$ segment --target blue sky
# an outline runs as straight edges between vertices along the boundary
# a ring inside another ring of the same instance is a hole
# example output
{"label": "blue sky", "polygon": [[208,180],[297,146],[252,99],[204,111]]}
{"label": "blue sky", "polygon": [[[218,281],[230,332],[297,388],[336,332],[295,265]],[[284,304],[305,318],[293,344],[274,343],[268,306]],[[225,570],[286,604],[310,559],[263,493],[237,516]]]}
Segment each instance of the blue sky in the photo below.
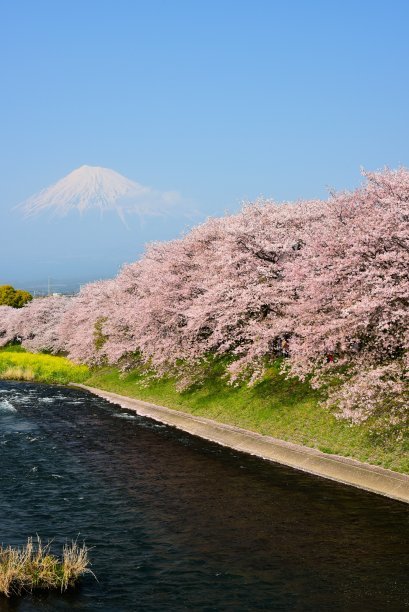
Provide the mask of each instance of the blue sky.
{"label": "blue sky", "polygon": [[[350,2],[346,1],[180,0],[35,0],[0,2],[0,170],[0,283],[53,276],[101,276],[113,274],[122,261],[135,259],[145,241],[175,237],[188,223],[182,216],[159,226],[150,222],[111,242],[105,230],[87,232],[87,247],[83,255],[72,224],[38,219],[30,225],[10,210],[17,203],[83,164],[107,166],[141,183],[162,191],[177,190],[205,216],[239,208],[240,201],[263,195],[279,199],[325,197],[327,188],[352,188],[360,182],[360,166],[370,169],[409,164],[409,38],[407,34],[409,3],[404,0]],[[48,243],[51,233],[59,238]]]}

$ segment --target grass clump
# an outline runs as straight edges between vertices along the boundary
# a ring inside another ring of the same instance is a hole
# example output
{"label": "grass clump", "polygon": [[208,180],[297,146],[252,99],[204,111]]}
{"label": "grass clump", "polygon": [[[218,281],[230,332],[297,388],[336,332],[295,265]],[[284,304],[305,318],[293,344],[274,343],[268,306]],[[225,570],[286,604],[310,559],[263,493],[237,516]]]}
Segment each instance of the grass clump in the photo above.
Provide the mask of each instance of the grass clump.
{"label": "grass clump", "polygon": [[63,357],[41,354],[34,354],[19,350],[19,347],[8,347],[5,349],[0,350],[0,379],[32,381],[61,384],[66,384],[70,382],[75,382],[82,383],[89,375],[89,370],[87,366],[75,364],[69,360]]}
{"label": "grass clump", "polygon": [[38,536],[36,542],[29,538],[25,546],[16,548],[0,546],[0,593],[8,597],[12,595],[19,595],[41,589],[58,589],[62,592],[75,584],[80,576],[92,572],[89,568],[88,548],[84,544],[80,547],[76,541],[64,545],[61,560],[54,556],[50,551],[51,542],[43,545]]}
{"label": "grass clump", "polygon": [[16,380],[31,381],[35,380],[35,374],[33,370],[29,368],[25,368],[16,366],[10,366],[5,369],[1,374],[1,378],[7,380]]}

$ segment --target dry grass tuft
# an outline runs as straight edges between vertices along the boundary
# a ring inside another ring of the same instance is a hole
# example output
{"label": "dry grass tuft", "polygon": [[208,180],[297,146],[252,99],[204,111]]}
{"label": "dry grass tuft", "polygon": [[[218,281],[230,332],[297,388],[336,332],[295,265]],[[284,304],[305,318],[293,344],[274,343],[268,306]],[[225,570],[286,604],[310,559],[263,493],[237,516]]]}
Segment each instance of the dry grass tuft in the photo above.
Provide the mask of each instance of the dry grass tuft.
{"label": "dry grass tuft", "polygon": [[9,380],[18,380],[31,381],[35,379],[35,374],[33,370],[29,368],[25,368],[16,366],[11,366],[4,370],[1,374],[1,378]]}
{"label": "dry grass tuft", "polygon": [[89,568],[88,550],[84,543],[81,547],[75,540],[70,544],[66,544],[63,548],[62,561],[50,553],[51,541],[44,546],[38,536],[36,542],[29,538],[26,545],[20,548],[4,547],[0,545],[0,593],[8,597],[13,594],[18,595],[38,589],[60,589],[62,593],[69,587],[74,585],[80,576],[92,572]]}

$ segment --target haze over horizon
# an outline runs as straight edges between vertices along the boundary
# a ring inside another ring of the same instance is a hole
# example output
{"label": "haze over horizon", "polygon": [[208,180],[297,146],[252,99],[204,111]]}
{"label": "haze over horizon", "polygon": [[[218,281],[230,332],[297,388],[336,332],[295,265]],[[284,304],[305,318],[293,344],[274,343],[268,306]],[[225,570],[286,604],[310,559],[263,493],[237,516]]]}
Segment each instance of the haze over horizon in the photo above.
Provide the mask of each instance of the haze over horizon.
{"label": "haze over horizon", "polygon": [[[280,201],[326,197],[328,188],[351,189],[361,182],[360,169],[409,166],[409,121],[408,36],[409,5],[401,0],[355,4],[351,0],[332,6],[322,0],[281,4],[260,0],[251,3],[226,0],[200,5],[183,1],[177,3],[92,0],[86,3],[18,0],[0,6],[0,62],[2,77],[0,159],[1,176],[0,187],[0,283],[47,282],[48,276],[63,284],[70,279],[111,277],[123,263],[137,258],[148,241],[172,239],[207,216],[237,210],[242,202],[263,195]],[[81,217],[40,214],[24,219],[14,207],[84,165],[114,170],[150,192],[150,202],[163,208],[165,194],[174,194],[184,214],[151,215],[146,208],[133,215],[125,211],[126,225],[117,210],[93,210]]]}

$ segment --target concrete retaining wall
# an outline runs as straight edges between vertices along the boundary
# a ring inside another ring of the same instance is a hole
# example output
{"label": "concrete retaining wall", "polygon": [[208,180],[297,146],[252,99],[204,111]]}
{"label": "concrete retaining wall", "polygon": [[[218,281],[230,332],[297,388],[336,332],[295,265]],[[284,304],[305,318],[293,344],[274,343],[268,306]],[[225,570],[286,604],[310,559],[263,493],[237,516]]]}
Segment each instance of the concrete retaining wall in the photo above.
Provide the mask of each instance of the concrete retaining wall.
{"label": "concrete retaining wall", "polygon": [[86,390],[124,408],[136,411],[139,415],[147,417],[224,446],[247,453],[310,473],[398,500],[409,503],[409,476],[347,458],[323,453],[317,450],[287,442],[207,419],[102,390],[73,383],[73,386]]}

